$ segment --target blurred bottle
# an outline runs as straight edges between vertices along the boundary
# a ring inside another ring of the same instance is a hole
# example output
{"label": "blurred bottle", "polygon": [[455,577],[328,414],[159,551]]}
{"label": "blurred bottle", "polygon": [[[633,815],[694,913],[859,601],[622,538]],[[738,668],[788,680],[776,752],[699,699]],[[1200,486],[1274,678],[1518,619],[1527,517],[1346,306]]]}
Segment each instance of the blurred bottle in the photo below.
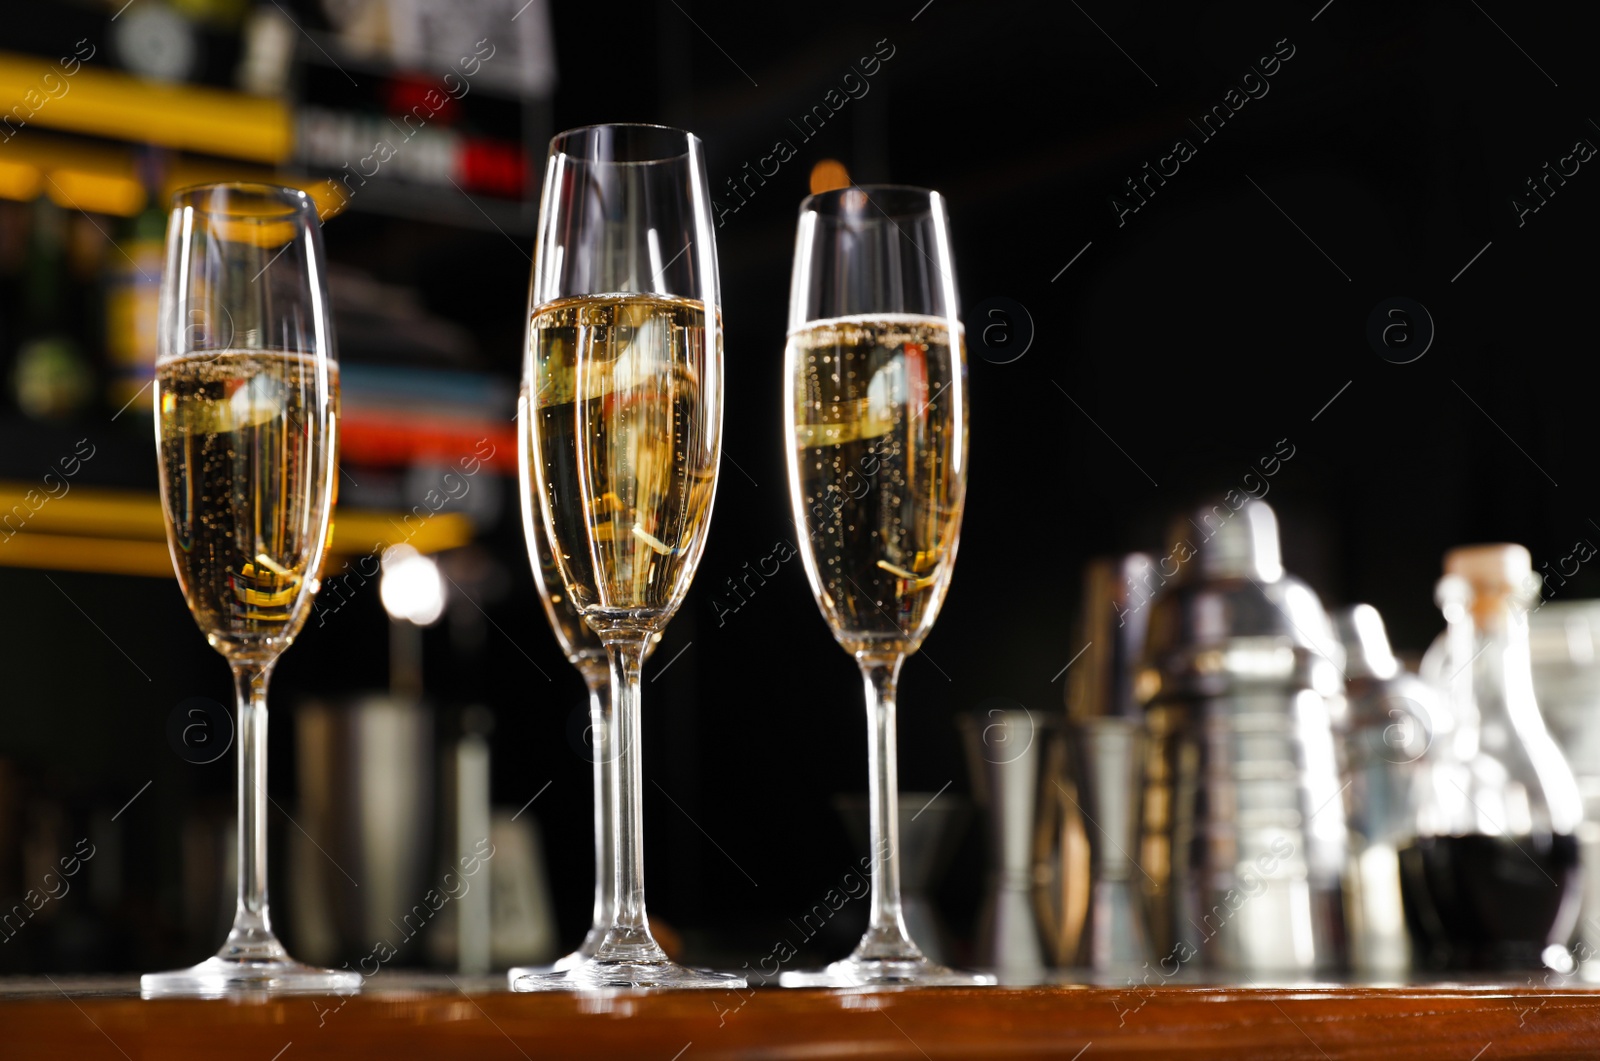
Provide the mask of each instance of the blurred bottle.
{"label": "blurred bottle", "polygon": [[557,940],[544,846],[535,813],[491,807],[489,736],[495,724],[492,712],[481,704],[464,708],[459,715],[460,733],[443,749],[441,847],[443,865],[436,888],[443,904],[427,943],[430,960],[466,974],[483,974],[494,968],[551,961],[555,956]]}
{"label": "blurred bottle", "polygon": [[242,91],[256,95],[280,97],[287,96],[297,40],[296,30],[288,15],[273,2],[257,4],[250,12],[243,27],[241,57],[235,75],[236,84]]}
{"label": "blurred bottle", "polygon": [[1520,545],[1479,545],[1451,550],[1435,594],[1448,626],[1425,654],[1422,672],[1443,698],[1449,724],[1437,728],[1419,798],[1416,840],[1400,852],[1405,905],[1420,964],[1432,968],[1571,968],[1571,958],[1564,946],[1574,928],[1582,892],[1577,830],[1582,818],[1582,800],[1571,769],[1547,731],[1536,702],[1532,678],[1527,608],[1535,593],[1531,557]]}
{"label": "blurred bottle", "polygon": [[[152,411],[152,384],[157,353],[157,322],[167,217],[160,192],[159,165],[154,154],[146,154],[140,160],[140,173],[147,192],[145,209],[124,225],[119,242],[122,253],[105,257],[106,308],[105,312],[108,385],[106,399],[113,410]],[[203,322],[186,321],[186,326],[203,326]]]}
{"label": "blurred bottle", "polygon": [[32,228],[24,280],[24,324],[11,376],[18,409],[27,415],[40,420],[68,418],[83,409],[93,392],[93,370],[72,330],[66,326],[70,284],[66,269],[68,220],[62,208],[44,196],[32,203]]}
{"label": "blurred bottle", "polygon": [[1530,614],[1530,640],[1535,689],[1542,716],[1573,769],[1584,803],[1584,819],[1579,828],[1584,897],[1580,910],[1580,965],[1586,980],[1600,980],[1600,600],[1547,601]]}
{"label": "blurred bottle", "polygon": [[1421,758],[1429,745],[1436,708],[1431,687],[1402,668],[1392,652],[1382,618],[1374,607],[1362,603],[1341,612],[1336,618],[1336,628],[1344,647],[1349,713],[1344,738],[1346,769],[1349,785],[1347,802],[1351,849],[1346,882],[1346,914],[1350,937],[1352,965],[1361,973],[1396,975],[1410,966],[1410,947],[1404,915],[1398,852],[1414,838],[1416,820],[1415,793]]}

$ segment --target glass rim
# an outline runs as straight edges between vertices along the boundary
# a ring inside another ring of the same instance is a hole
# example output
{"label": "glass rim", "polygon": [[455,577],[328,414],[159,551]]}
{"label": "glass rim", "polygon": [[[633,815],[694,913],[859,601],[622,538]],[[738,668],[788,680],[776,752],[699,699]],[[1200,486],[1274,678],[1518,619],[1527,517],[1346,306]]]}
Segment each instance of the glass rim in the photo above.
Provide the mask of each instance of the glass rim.
{"label": "glass rim", "polygon": [[[688,156],[698,148],[703,154],[703,143],[697,135],[687,130],[663,124],[638,122],[621,122],[617,123],[593,123],[564,130],[552,136],[547,149],[548,156],[562,155],[580,164],[625,166],[630,165],[649,165],[676,161]],[[659,157],[643,159],[603,159],[570,152],[557,146],[570,139],[602,129],[636,130],[670,134],[683,139],[683,150],[673,154],[664,154]]]}
{"label": "glass rim", "polygon": [[[854,182],[844,187],[810,194],[800,202],[799,214],[811,212],[830,219],[839,219],[853,215],[840,208],[845,195],[853,191],[861,193],[879,212],[878,216],[886,216],[891,219],[918,216],[931,213],[935,202],[945,197],[938,190],[914,185],[895,183],[877,183],[861,184]],[[891,199],[889,204],[897,209],[886,209],[874,199],[881,192],[901,200],[915,198],[919,206],[898,208],[896,199]]]}
{"label": "glass rim", "polygon": [[[305,215],[309,211],[314,217],[316,213],[315,201],[305,189],[256,181],[222,181],[197,183],[177,188],[171,195],[172,208],[186,207],[205,216],[225,218],[231,221],[262,223],[279,223]],[[221,190],[234,191],[251,195],[268,202],[275,202],[284,208],[282,212],[261,214],[238,213],[207,208],[202,197]]]}

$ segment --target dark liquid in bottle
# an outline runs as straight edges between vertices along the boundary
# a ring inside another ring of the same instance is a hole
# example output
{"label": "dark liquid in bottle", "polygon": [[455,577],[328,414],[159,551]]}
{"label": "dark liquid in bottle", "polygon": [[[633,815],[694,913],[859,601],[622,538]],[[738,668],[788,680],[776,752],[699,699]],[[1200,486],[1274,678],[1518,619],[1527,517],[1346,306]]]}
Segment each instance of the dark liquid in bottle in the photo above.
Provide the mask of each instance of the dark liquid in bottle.
{"label": "dark liquid in bottle", "polygon": [[1476,834],[1419,838],[1399,852],[1405,913],[1421,968],[1446,969],[1540,968],[1542,951],[1551,944],[1565,944],[1575,926],[1581,892],[1578,846],[1572,835],[1504,837]]}

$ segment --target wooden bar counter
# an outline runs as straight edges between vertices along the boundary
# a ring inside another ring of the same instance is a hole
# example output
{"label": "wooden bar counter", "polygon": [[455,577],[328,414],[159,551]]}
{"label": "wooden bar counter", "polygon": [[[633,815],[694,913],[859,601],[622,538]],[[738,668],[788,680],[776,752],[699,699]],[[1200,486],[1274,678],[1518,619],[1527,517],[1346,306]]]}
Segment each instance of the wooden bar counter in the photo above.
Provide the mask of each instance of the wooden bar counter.
{"label": "wooden bar counter", "polygon": [[777,1061],[829,1058],[901,1059],[1174,1058],[1491,1061],[1514,1057],[1585,1058],[1600,1056],[1600,991],[1582,986],[1547,987],[1541,982],[1373,987],[1343,985],[1094,987],[1063,985],[980,990],[948,989],[858,993],[765,989],[735,992],[638,993],[599,997],[507,993],[502,980],[379,974],[361,994],[343,999],[300,996],[228,1001],[140,1000],[133,979],[33,978],[0,982],[0,1059],[238,1059],[300,1061],[315,1058],[461,1059],[634,1058],[679,1061],[749,1058]]}

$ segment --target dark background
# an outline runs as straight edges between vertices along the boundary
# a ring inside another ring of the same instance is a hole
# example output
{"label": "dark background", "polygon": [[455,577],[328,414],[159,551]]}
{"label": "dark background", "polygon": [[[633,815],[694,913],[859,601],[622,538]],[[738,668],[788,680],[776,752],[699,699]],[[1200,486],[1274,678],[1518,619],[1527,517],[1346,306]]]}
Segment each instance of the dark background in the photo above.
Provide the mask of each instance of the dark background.
{"label": "dark background", "polygon": [[[559,3],[552,14],[561,78],[548,119],[556,129],[603,121],[664,121],[702,136],[717,199],[732,206],[723,183],[787,138],[797,154],[719,228],[727,378],[724,464],[709,544],[693,590],[645,674],[645,800],[650,908],[705,956],[753,963],[855,860],[831,797],[866,787],[860,679],[819,618],[797,562],[718,621],[726,581],[792,536],[781,445],[780,374],[795,211],[815,162],[835,157],[859,180],[931,185],[948,196],[970,351],[972,465],[960,563],[938,626],[903,672],[900,737],[902,790],[970,789],[954,719],[999,696],[1046,713],[1060,712],[1083,562],[1098,554],[1171,548],[1162,528],[1196,498],[1233,489],[1286,439],[1294,455],[1269,482],[1289,566],[1333,606],[1366,600],[1383,611],[1398,649],[1420,652],[1441,625],[1430,596],[1444,550],[1467,541],[1521,541],[1543,565],[1600,536],[1592,461],[1593,252],[1600,183],[1588,162],[1521,225],[1511,198],[1582,139],[1599,144],[1589,27],[1567,6],[1455,3],[927,3],[780,6],[697,2]],[[179,813],[201,801],[230,806],[233,759],[192,767],[171,753],[164,726],[172,706],[192,695],[228,700],[227,670],[197,634],[171,581],[0,569],[0,645],[5,646],[0,753],[31,789],[55,794],[83,820],[154,781],[125,817],[127,901],[13,968],[141,968],[204,956],[217,941],[177,935],[169,896]],[[515,807],[552,782],[531,809],[544,831],[565,945],[582,936],[591,892],[587,763],[568,739],[582,685],[549,636],[522,553],[513,482],[504,482],[504,516],[482,539],[484,623],[459,604],[426,636],[426,686],[446,737],[467,704],[492,709],[496,803]],[[421,291],[429,309],[472,330],[483,367],[517,375],[531,240],[350,215],[325,226],[328,256]],[[385,685],[387,626],[371,586],[323,629],[308,628],[277,670],[271,790],[293,792],[292,706]],[[0,433],[9,479],[26,478],[90,429],[105,458],[95,473],[154,485],[149,422],[109,424],[99,411],[90,422],[45,429],[10,418]],[[1367,340],[1368,313],[1394,295],[1425,305],[1437,332],[1420,361],[1391,364]],[[979,305],[1000,296],[1026,306],[1034,334],[1024,357],[1003,365],[978,357]],[[881,40],[894,56],[816,137],[804,143],[789,122],[818,103]],[[1275,46],[1292,57],[1208,143],[1191,126]],[[982,878],[982,845],[972,830],[940,893],[952,929],[968,934]],[[1182,137],[1199,151],[1121,224],[1111,199]],[[38,5],[17,32],[60,36],[79,9]],[[1559,599],[1596,594],[1587,568],[1557,591]],[[843,924],[815,956],[837,957],[852,941]],[[291,6],[314,29],[316,8]]]}

